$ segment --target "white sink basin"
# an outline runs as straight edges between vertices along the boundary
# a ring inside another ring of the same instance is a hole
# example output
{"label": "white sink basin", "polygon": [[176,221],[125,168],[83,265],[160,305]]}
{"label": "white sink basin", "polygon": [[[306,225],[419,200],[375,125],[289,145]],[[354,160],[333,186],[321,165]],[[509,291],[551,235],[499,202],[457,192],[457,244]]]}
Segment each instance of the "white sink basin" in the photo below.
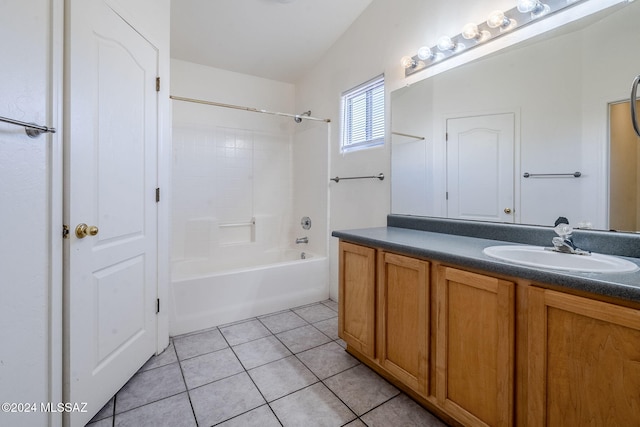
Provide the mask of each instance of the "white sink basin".
{"label": "white sink basin", "polygon": [[522,265],[559,270],[581,272],[595,272],[606,273],[633,272],[639,269],[637,265],[629,261],[613,256],[592,253],[591,255],[580,255],[560,253],[552,251],[546,250],[542,247],[536,246],[527,246],[506,245],[502,246],[493,246],[485,248],[483,252],[490,257]]}

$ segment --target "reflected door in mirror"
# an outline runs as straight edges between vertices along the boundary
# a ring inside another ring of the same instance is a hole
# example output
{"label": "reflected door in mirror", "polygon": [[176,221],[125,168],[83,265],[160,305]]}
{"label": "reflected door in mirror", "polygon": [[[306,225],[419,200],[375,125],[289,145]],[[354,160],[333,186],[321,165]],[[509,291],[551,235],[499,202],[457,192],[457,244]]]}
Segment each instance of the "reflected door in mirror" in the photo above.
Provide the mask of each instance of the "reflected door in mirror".
{"label": "reflected door in mirror", "polygon": [[514,211],[514,141],[515,115],[511,113],[499,114],[454,118],[447,119],[447,216],[451,218],[500,222],[515,222]]}
{"label": "reflected door in mirror", "polygon": [[631,122],[630,109],[630,101],[610,104],[609,108],[610,140],[610,145],[609,218],[609,228],[616,230],[633,231],[640,230],[640,138],[634,133]]}

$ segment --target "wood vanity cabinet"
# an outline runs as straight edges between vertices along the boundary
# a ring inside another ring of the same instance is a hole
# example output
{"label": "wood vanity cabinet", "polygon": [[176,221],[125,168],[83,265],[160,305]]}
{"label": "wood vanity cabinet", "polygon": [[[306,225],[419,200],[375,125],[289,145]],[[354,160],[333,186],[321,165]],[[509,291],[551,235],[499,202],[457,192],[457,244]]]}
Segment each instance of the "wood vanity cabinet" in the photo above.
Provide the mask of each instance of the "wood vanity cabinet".
{"label": "wood vanity cabinet", "polygon": [[454,425],[509,426],[513,424],[514,320],[514,283],[433,263],[428,261],[340,241],[339,251],[340,267],[339,336],[346,341],[351,352]]}
{"label": "wood vanity cabinet", "polygon": [[339,245],[339,281],[339,309],[338,334],[348,345],[350,349],[362,354],[420,395],[426,395],[428,391],[429,347],[429,262],[341,241]]}
{"label": "wood vanity cabinet", "polygon": [[512,282],[445,266],[438,266],[437,303],[438,310],[436,348],[436,397],[442,408],[466,425],[513,426],[514,367],[515,286]]}
{"label": "wood vanity cabinet", "polygon": [[640,310],[625,307],[546,289],[530,287],[528,295],[529,303],[528,338],[529,357],[528,378],[528,426],[640,426]]}
{"label": "wood vanity cabinet", "polygon": [[340,241],[339,246],[339,301],[338,306],[339,310],[338,331],[339,337],[355,350],[372,359],[375,357],[375,323],[376,281],[376,249]]}
{"label": "wood vanity cabinet", "polygon": [[564,292],[513,277],[494,277],[481,271],[456,267],[340,241],[339,336],[348,343],[347,350],[452,425],[541,427],[572,426],[640,426],[640,304],[630,302],[617,306],[615,300],[568,290]]}
{"label": "wood vanity cabinet", "polygon": [[429,385],[429,298],[430,293],[429,266],[428,262],[405,256],[379,251],[378,256],[378,292],[377,317],[378,333],[377,350],[378,362],[383,368],[420,395],[427,396]]}

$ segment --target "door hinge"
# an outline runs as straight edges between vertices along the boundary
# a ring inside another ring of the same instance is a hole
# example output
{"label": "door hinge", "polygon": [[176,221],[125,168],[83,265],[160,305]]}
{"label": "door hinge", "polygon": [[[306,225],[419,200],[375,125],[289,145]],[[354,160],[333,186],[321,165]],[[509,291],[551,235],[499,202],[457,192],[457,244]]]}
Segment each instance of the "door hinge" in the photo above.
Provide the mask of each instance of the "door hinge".
{"label": "door hinge", "polygon": [[445,141],[448,141],[448,132],[446,132],[445,135]]}
{"label": "door hinge", "polygon": [[448,190],[445,194],[446,198],[447,201],[448,199]]}
{"label": "door hinge", "polygon": [[156,77],[156,91],[159,92],[160,90],[160,77]]}
{"label": "door hinge", "polygon": [[160,311],[160,301],[159,297],[156,301],[156,313],[157,315]]}
{"label": "door hinge", "polygon": [[63,225],[63,229],[62,234],[63,239],[67,239],[69,238],[69,234],[70,230],[68,225]]}
{"label": "door hinge", "polygon": [[160,188],[156,188],[155,193],[156,202],[158,203],[160,200]]}

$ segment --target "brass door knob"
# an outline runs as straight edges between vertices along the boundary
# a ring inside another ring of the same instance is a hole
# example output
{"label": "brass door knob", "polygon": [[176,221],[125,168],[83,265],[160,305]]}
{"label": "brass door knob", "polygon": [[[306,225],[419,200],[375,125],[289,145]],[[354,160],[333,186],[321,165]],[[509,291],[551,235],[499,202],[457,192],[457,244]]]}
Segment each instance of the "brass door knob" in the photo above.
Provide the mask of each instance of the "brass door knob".
{"label": "brass door knob", "polygon": [[509,208],[505,208],[504,211],[506,214],[509,214],[513,211]]}
{"label": "brass door knob", "polygon": [[98,234],[99,230],[97,226],[87,226],[87,224],[81,223],[76,227],[75,232],[76,235],[80,240],[88,235],[95,236]]}

